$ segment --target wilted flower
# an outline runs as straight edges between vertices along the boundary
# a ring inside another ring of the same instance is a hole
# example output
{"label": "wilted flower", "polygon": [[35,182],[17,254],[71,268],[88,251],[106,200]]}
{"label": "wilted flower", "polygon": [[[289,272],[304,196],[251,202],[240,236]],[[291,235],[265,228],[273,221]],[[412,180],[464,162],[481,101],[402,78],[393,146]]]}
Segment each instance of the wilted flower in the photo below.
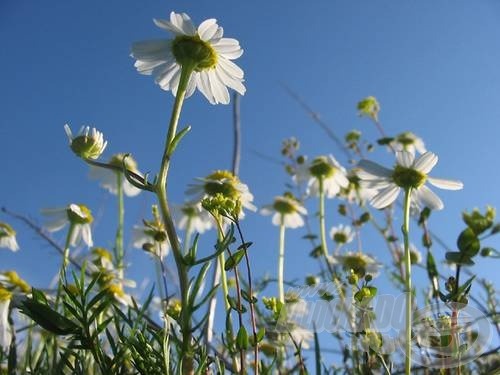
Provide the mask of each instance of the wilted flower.
{"label": "wilted flower", "polygon": [[329,256],[328,258],[332,264],[336,264],[341,265],[343,269],[349,272],[351,271],[359,277],[364,277],[366,273],[373,276],[377,276],[380,265],[376,260],[368,255],[364,254],[360,252],[347,252],[346,254],[340,255]]}
{"label": "wilted flower", "polygon": [[421,154],[423,154],[427,151],[424,144],[423,140],[419,137],[417,137],[414,133],[410,132],[403,132],[395,137],[389,144],[394,151],[405,151],[409,152],[413,154],[417,151]]}
{"label": "wilted flower", "polygon": [[86,159],[96,159],[100,157],[107,145],[107,141],[105,141],[102,133],[95,128],[90,129],[90,126],[82,126],[77,136],[73,137],[71,129],[69,125],[65,123],[64,128],[69,140],[70,147],[75,154],[80,157]]}
{"label": "wilted flower", "polygon": [[243,95],[246,89],[242,83],[244,74],[242,70],[231,61],[241,56],[243,52],[237,40],[230,38],[223,38],[223,29],[217,23],[216,19],[207,19],[196,28],[187,14],[171,12],[170,21],[164,20],[154,20],[155,25],[174,34],[174,38],[169,40],[152,40],[134,43],[132,47],[132,56],[137,60],[135,66],[140,74],[153,75],[157,84],[164,90],[170,91],[176,96],[183,68],[192,70],[187,86],[185,96],[189,97],[197,87],[212,104],[229,104],[230,96],[227,87],[231,88]]}
{"label": "wilted flower", "polygon": [[308,182],[307,186],[308,194],[315,196],[319,196],[319,181],[322,180],[324,193],[327,198],[333,198],[337,194],[338,194],[341,188],[347,188],[349,184],[345,170],[336,160],[332,155],[317,157],[310,162],[304,162],[297,170],[295,178],[297,182],[307,180]]}
{"label": "wilted flower", "polygon": [[10,302],[12,297],[12,293],[0,286],[0,350],[2,349],[6,350],[10,345],[12,338],[12,332],[11,327],[8,320]]}
{"label": "wilted flower", "polygon": [[208,212],[202,208],[200,202],[186,202],[181,206],[175,207],[175,216],[176,216],[179,229],[184,230],[190,229],[188,230],[192,231],[202,234],[206,231],[211,229],[214,223]]}
{"label": "wilted flower", "polygon": [[260,212],[264,215],[269,215],[273,214],[272,223],[277,226],[283,225],[289,228],[297,228],[304,225],[304,221],[301,215],[306,215],[307,211],[290,193],[286,193],[282,196],[277,196],[272,204],[263,207]]}
{"label": "wilted flower", "polygon": [[397,165],[392,170],[384,167],[376,163],[366,160],[361,160],[359,166],[361,169],[358,174],[365,186],[379,190],[379,193],[370,200],[370,204],[379,209],[386,207],[395,201],[401,189],[412,189],[412,196],[415,202],[419,207],[423,205],[433,209],[441,210],[444,206],[440,198],[425,185],[426,181],[439,188],[450,190],[457,190],[462,189],[463,185],[460,181],[449,180],[434,178],[427,175],[437,163],[438,157],[431,152],[426,152],[415,160],[415,155],[406,151],[396,152]]}
{"label": "wilted flower", "polygon": [[[231,172],[223,170],[218,170],[204,178],[199,178],[200,183],[191,185],[186,192],[187,194],[193,196],[194,202],[201,202],[202,199],[208,197],[214,197],[218,194],[222,194],[225,198],[229,198],[235,202],[239,201],[242,207],[250,210],[255,211],[256,207],[252,204],[253,196],[250,192],[247,185],[241,182],[238,177],[234,176]],[[244,217],[244,213],[241,209],[240,219]]]}
{"label": "wilted flower", "polygon": [[9,224],[2,222],[0,222],[0,248],[6,248],[11,250],[15,252],[15,251],[19,250],[19,247],[16,238],[16,232]]}
{"label": "wilted flower", "polygon": [[350,226],[346,226],[346,225],[341,224],[339,225],[331,228],[330,232],[330,236],[333,240],[335,242],[340,245],[346,244],[352,242],[354,238],[354,232]]}
{"label": "wilted flower", "polygon": [[[118,189],[118,182],[120,182],[122,186],[123,192],[126,196],[132,197],[137,195],[142,191],[130,183],[123,174],[123,172],[113,170],[92,165],[89,174],[90,178],[95,179],[100,181],[100,186],[112,194],[117,195]],[[125,154],[119,153],[112,156],[108,162],[108,164],[121,168],[123,167],[123,162]],[[136,161],[130,155],[125,158],[125,167],[132,172],[139,173],[138,170]]]}
{"label": "wilted flower", "polygon": [[51,232],[59,231],[67,225],[70,224],[74,227],[72,233],[70,240],[70,246],[77,246],[82,239],[87,246],[93,246],[91,227],[91,223],[93,222],[93,218],[89,209],[85,205],[79,204],[71,204],[67,207],[54,209],[43,209],[42,212],[47,218],[46,229]]}

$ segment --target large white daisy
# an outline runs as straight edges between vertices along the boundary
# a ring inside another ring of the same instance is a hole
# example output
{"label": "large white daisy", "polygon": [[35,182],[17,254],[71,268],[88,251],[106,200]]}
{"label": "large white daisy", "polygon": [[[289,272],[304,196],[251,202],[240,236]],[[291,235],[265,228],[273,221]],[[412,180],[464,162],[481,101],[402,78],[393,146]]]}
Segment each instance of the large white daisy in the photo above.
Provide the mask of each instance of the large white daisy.
{"label": "large white daisy", "polygon": [[193,69],[186,88],[186,97],[190,97],[197,87],[212,104],[229,104],[230,96],[227,87],[231,88],[243,95],[246,90],[243,84],[244,71],[231,61],[241,56],[243,52],[237,40],[230,38],[223,38],[223,28],[218,25],[216,19],[208,19],[204,21],[196,28],[187,14],[171,12],[169,20],[155,19],[154,23],[160,28],[172,33],[175,38],[166,40],[152,40],[133,43],[131,56],[136,59],[135,66],[140,74],[153,75],[157,84],[164,90],[171,91],[176,96],[180,80],[182,67]]}
{"label": "large white daisy", "polygon": [[307,215],[307,210],[295,199],[290,195],[286,194],[283,196],[276,196],[273,204],[264,206],[260,212],[264,215],[273,215],[272,219],[272,223],[277,226],[283,225],[288,228],[296,228],[304,226],[304,220],[301,215]]}
{"label": "large white daisy", "polygon": [[428,174],[437,163],[438,158],[433,152],[427,152],[416,159],[414,154],[407,151],[396,152],[396,166],[391,170],[369,160],[361,160],[358,165],[360,169],[357,173],[365,186],[379,190],[378,194],[373,197],[370,202],[374,207],[380,209],[388,206],[396,200],[401,189],[411,188],[414,201],[418,206],[426,206],[431,209],[441,210],[444,206],[443,203],[439,197],[430,189],[425,184],[427,181],[438,188],[450,190],[459,190],[463,188],[462,182],[453,180],[439,179],[428,176]]}
{"label": "large white daisy", "polygon": [[70,241],[70,246],[77,246],[82,240],[88,246],[93,246],[93,243],[91,229],[91,225],[93,218],[90,211],[86,206],[79,204],[70,204],[68,207],[52,209],[43,209],[42,213],[46,218],[46,229],[51,232],[59,231],[67,225],[72,223],[73,229]]}

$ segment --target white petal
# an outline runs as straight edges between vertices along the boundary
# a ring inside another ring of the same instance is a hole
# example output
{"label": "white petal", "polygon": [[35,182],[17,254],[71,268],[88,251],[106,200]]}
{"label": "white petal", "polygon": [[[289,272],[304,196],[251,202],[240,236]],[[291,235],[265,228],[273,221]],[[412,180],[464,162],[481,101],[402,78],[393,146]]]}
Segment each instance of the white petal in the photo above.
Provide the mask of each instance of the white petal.
{"label": "white petal", "polygon": [[153,19],[153,21],[157,27],[161,28],[167,31],[171,32],[175,34],[184,34],[182,29],[170,22],[166,20],[162,19]]}
{"label": "white petal", "polygon": [[[222,81],[225,85],[233,89],[242,95],[244,95],[246,91],[246,90],[245,86],[241,83],[241,79],[230,76],[226,70],[225,71],[219,63],[215,68],[215,70]],[[221,56],[220,61],[222,58]]]}
{"label": "white petal", "polygon": [[[393,172],[393,171],[380,165],[377,163],[364,159],[358,163],[358,167],[362,169],[362,171],[363,171],[375,177],[391,177]],[[359,171],[358,173],[358,176],[360,176],[360,178],[364,178],[359,175]]]}
{"label": "white petal", "polygon": [[207,19],[200,24],[198,28],[198,33],[200,37],[203,41],[207,41],[211,39],[214,36],[218,29],[218,27],[216,19]]}
{"label": "white petal", "polygon": [[339,171],[338,171],[334,174],[334,178],[338,185],[343,188],[347,188],[349,185],[349,181],[345,175],[345,174]]}
{"label": "white petal", "polygon": [[430,177],[426,177],[429,182],[429,183],[439,188],[449,190],[460,190],[463,188],[463,184],[461,181],[455,180],[442,179]]}
{"label": "white petal", "polygon": [[393,203],[396,199],[400,191],[400,187],[394,184],[384,189],[371,199],[370,204],[377,209],[381,209],[386,207]]}
{"label": "white petal", "polygon": [[223,58],[218,59],[218,63],[221,67],[222,68],[227,71],[228,74],[232,77],[236,78],[243,79],[244,75],[244,71],[231,61],[227,59]]}
{"label": "white petal", "polygon": [[423,185],[413,193],[417,195],[417,199],[422,203],[422,205],[426,206],[431,209],[436,210],[440,210],[444,207],[443,203],[439,197],[431,190],[427,186]]}
{"label": "white petal", "polygon": [[410,152],[406,151],[402,150],[404,151],[400,151],[396,152],[396,156],[397,162],[400,165],[404,167],[409,168],[412,166],[414,160],[414,156],[415,155]]}
{"label": "white petal", "polygon": [[[126,196],[131,197],[137,196],[137,195],[142,191],[131,184],[126,180],[124,180],[123,183],[123,192]],[[123,177],[124,179],[126,178],[124,177]]]}
{"label": "white petal", "polygon": [[64,127],[64,129],[69,140],[70,143],[70,145],[73,139],[73,137],[71,129],[68,124],[65,124]]}
{"label": "white petal", "polygon": [[261,214],[265,216],[271,215],[271,214],[275,213],[275,211],[272,205],[267,205],[269,206],[264,206],[260,211]]}
{"label": "white petal", "polygon": [[414,162],[413,168],[422,173],[427,174],[431,171],[438,161],[438,156],[431,152],[427,152],[423,154]]}
{"label": "white petal", "polygon": [[386,179],[373,179],[369,180],[361,180],[359,185],[363,188],[368,189],[379,189],[377,190],[383,189],[393,184],[392,180]]}
{"label": "white petal", "polygon": [[302,217],[297,213],[291,213],[293,214],[288,214],[284,215],[284,226],[292,229],[300,227],[304,225],[304,221]]}
{"label": "white petal", "polygon": [[211,104],[215,104],[215,101],[214,96],[211,90],[210,85],[210,84],[207,71],[203,71],[198,74],[197,79],[197,87],[208,100]]}
{"label": "white petal", "polygon": [[89,224],[85,224],[81,226],[82,236],[83,240],[89,247],[93,246],[93,242],[92,237],[91,228]]}
{"label": "white petal", "polygon": [[229,103],[230,99],[229,93],[226,87],[213,69],[208,72],[208,76],[212,93],[213,93],[216,103],[227,104]]}

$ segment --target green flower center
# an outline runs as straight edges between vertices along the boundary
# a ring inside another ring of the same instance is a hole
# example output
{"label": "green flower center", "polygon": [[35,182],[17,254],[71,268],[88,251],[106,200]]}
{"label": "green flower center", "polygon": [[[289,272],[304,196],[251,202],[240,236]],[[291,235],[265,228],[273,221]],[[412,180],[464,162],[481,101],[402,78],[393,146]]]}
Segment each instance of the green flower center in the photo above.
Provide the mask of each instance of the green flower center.
{"label": "green flower center", "polygon": [[225,197],[233,199],[237,199],[239,195],[238,191],[231,182],[214,182],[210,181],[205,183],[204,188],[205,192],[210,196],[217,196],[215,195],[220,194]]}
{"label": "green flower center", "polygon": [[195,71],[201,71],[215,67],[217,63],[217,54],[213,47],[208,43],[204,41],[197,35],[193,36],[185,35],[180,35],[175,38],[172,43],[172,52],[177,62],[182,66],[193,66]]}
{"label": "green flower center", "polygon": [[331,165],[327,160],[325,157],[319,157],[315,159],[314,159],[310,167],[309,168],[310,173],[315,177],[318,178],[326,178],[330,177],[335,173],[336,169],[336,168]]}
{"label": "green flower center", "polygon": [[296,212],[296,207],[293,203],[288,200],[281,198],[277,198],[273,204],[273,208],[279,213],[283,215],[290,214]]}
{"label": "green flower center", "polygon": [[0,238],[6,237],[10,237],[15,236],[16,233],[11,226],[5,223],[0,222]]}
{"label": "green flower center", "polygon": [[396,185],[405,189],[412,188],[418,188],[424,184],[426,180],[427,176],[424,174],[414,169],[401,166],[397,164],[392,175],[392,179]]}
{"label": "green flower center", "polygon": [[338,232],[334,234],[333,239],[336,243],[341,244],[343,244],[347,242],[347,235],[343,232]]}
{"label": "green flower center", "polygon": [[[91,212],[86,206],[82,205],[72,205],[67,209],[67,213],[69,221],[73,224],[80,224],[80,225],[92,223],[93,219]],[[82,212],[77,212],[73,207],[73,206],[77,206],[80,210]]]}
{"label": "green flower center", "polygon": [[410,136],[412,135],[408,133],[401,133],[397,138],[398,143],[402,144],[404,146],[408,146],[414,144],[415,140],[414,137]]}
{"label": "green flower center", "polygon": [[191,218],[196,216],[196,209],[192,206],[183,206],[181,209],[182,213]]}
{"label": "green flower center", "polygon": [[103,150],[103,143],[89,136],[82,135],[78,136],[72,140],[70,147],[75,154],[80,157],[88,159],[97,159],[101,154]]}

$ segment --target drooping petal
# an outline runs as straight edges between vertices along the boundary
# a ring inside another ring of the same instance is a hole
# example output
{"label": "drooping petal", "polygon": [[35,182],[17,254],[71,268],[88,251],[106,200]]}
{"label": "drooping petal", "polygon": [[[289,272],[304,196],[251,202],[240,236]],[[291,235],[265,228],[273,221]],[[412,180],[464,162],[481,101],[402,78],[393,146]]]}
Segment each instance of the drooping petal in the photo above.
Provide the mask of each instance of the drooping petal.
{"label": "drooping petal", "polygon": [[409,168],[411,167],[414,161],[414,156],[415,155],[410,152],[404,150],[396,152],[396,156],[397,162],[400,165],[404,167]]}
{"label": "drooping petal", "polygon": [[416,194],[416,198],[425,206],[433,210],[439,210],[443,209],[444,205],[440,198],[431,190],[426,186],[424,185],[413,192]]}
{"label": "drooping petal", "polygon": [[380,192],[371,199],[370,204],[377,209],[381,209],[386,207],[393,203],[396,199],[399,193],[401,188],[394,183]]}
{"label": "drooping petal", "polygon": [[[373,177],[391,177],[393,172],[393,171],[380,165],[380,164],[364,159],[358,163],[358,167],[361,168],[361,171],[357,171],[358,176],[363,179],[365,176],[370,178],[366,174],[370,175]],[[363,172],[367,173],[364,175],[363,174]]]}
{"label": "drooping petal", "polygon": [[449,190],[460,190],[463,188],[463,184],[461,181],[436,178],[432,177],[427,177],[427,181],[431,184],[439,188]]}
{"label": "drooping petal", "polygon": [[422,173],[427,174],[428,174],[437,163],[438,161],[438,156],[431,152],[427,152],[423,154],[414,162],[413,168]]}

